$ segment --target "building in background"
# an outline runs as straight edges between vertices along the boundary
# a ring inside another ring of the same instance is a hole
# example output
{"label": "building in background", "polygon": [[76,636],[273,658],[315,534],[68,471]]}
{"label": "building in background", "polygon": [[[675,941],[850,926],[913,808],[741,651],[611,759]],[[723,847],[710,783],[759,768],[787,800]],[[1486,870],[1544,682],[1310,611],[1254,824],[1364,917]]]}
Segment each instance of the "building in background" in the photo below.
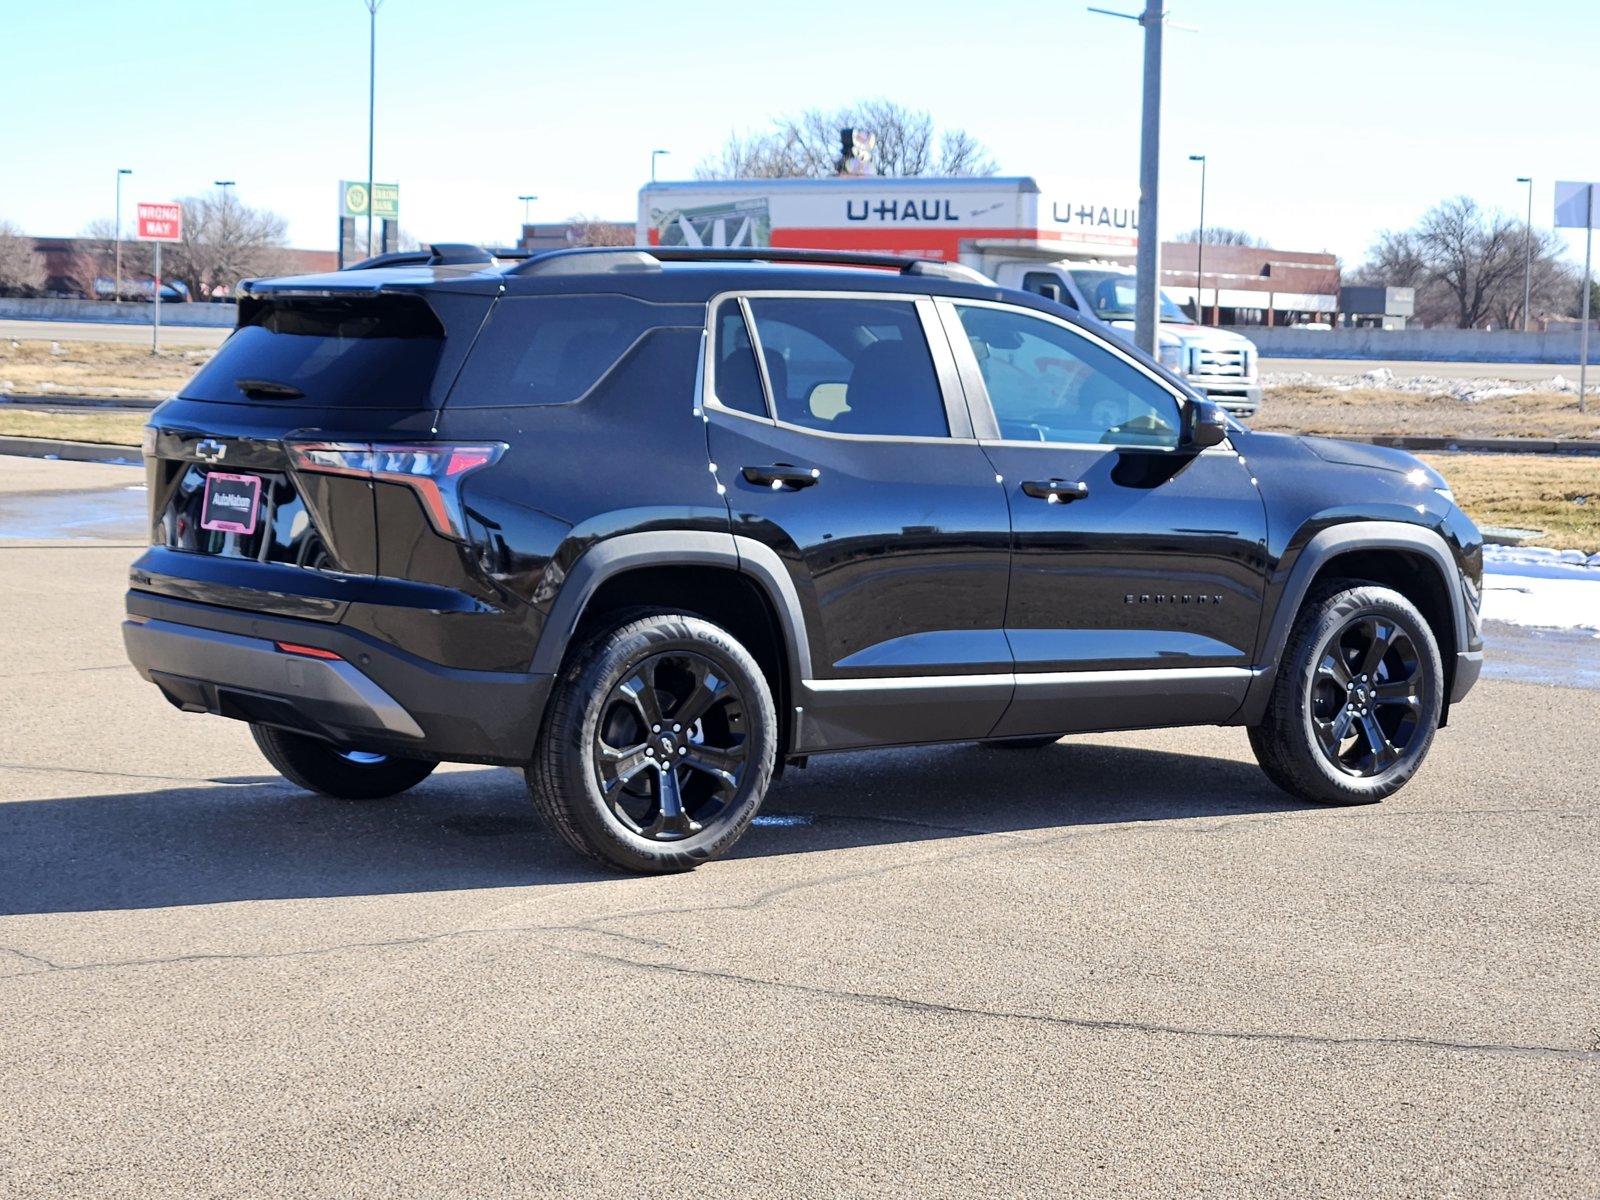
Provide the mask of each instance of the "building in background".
{"label": "building in background", "polygon": [[1161,250],[1162,289],[1195,317],[1198,281],[1202,311],[1197,319],[1212,325],[1275,326],[1333,322],[1339,310],[1340,270],[1337,257],[1327,252],[1282,251],[1272,248],[1206,244],[1203,253],[1203,279],[1196,280],[1197,260],[1201,258],[1197,244],[1165,242]]}

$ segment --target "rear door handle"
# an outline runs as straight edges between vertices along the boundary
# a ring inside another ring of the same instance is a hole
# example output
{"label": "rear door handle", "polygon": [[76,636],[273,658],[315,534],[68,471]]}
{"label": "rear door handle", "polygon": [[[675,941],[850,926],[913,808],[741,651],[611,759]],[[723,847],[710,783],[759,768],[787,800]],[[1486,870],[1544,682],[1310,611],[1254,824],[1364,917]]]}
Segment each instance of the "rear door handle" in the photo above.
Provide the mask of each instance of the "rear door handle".
{"label": "rear door handle", "polygon": [[815,468],[800,468],[786,463],[767,466],[747,466],[742,469],[742,476],[750,483],[780,491],[793,491],[812,486],[820,479],[820,471]]}
{"label": "rear door handle", "polygon": [[1020,484],[1021,490],[1031,497],[1043,499],[1050,503],[1067,503],[1084,498],[1088,495],[1088,485],[1080,481],[1067,481],[1056,478],[1045,480],[1033,480],[1025,481]]}

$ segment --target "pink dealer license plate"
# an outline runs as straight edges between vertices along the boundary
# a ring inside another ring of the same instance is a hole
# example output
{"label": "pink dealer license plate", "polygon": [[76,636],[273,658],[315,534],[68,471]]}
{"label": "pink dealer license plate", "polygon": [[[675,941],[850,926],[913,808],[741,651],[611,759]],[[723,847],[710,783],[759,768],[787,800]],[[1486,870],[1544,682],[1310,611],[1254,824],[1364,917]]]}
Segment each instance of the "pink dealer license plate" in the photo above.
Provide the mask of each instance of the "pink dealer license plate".
{"label": "pink dealer license plate", "polygon": [[202,505],[201,522],[202,529],[246,535],[252,534],[256,530],[262,481],[260,477],[212,471],[207,477]]}

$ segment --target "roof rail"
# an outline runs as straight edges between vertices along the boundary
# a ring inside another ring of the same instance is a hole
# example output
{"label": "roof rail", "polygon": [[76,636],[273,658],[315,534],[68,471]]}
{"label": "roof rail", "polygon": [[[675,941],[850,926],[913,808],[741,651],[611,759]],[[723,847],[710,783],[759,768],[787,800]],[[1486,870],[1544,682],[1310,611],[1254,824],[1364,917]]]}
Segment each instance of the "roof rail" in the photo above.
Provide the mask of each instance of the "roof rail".
{"label": "roof rail", "polygon": [[788,263],[885,269],[908,275],[919,275],[993,286],[993,282],[980,273],[961,264],[885,254],[803,248],[766,247],[736,248],[669,246],[629,248],[590,247],[561,249],[533,255],[510,272],[516,274],[584,274],[657,269],[664,262],[721,262]]}

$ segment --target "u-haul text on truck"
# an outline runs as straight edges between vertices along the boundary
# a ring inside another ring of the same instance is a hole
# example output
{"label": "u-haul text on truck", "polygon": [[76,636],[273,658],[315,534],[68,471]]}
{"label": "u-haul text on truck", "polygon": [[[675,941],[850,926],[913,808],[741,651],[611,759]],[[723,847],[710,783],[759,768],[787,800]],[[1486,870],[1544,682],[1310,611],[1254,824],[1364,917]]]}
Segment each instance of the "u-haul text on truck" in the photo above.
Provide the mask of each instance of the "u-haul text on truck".
{"label": "u-haul text on truck", "polygon": [[[1137,242],[1137,197],[1101,184],[1047,194],[1030,177],[864,177],[807,179],[662,182],[646,185],[639,194],[638,245],[807,248],[887,253],[958,262],[978,270],[1001,285],[1045,294],[1124,338],[1131,339],[1134,303],[1133,259]],[[1254,413],[1260,402],[1254,345],[1233,332],[1197,325],[1163,295],[1160,356],[1164,364],[1235,412]]]}

